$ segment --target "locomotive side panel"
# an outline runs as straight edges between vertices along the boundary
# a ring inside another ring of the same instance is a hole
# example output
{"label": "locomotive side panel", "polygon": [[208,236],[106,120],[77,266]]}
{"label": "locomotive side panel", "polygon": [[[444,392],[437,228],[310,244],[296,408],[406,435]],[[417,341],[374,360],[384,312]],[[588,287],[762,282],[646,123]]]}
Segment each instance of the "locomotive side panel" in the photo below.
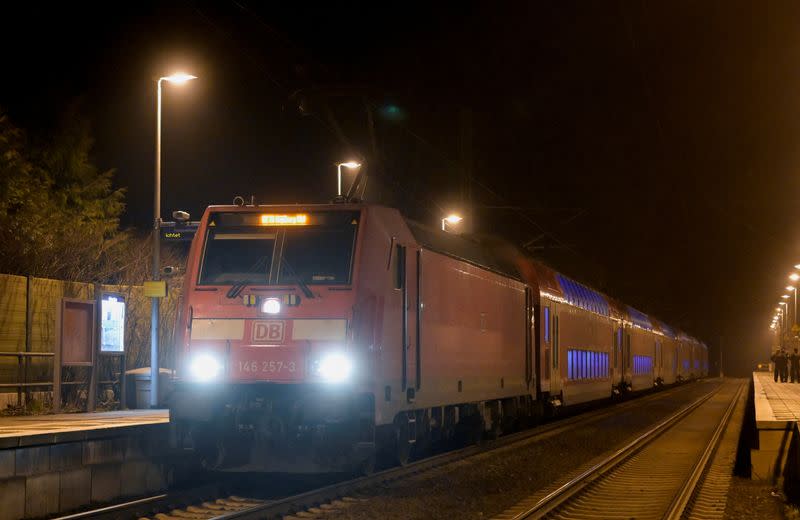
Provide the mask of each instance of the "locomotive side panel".
{"label": "locomotive side panel", "polygon": [[525,285],[519,282],[440,254],[425,249],[422,253],[423,302],[421,332],[422,336],[421,347],[422,382],[418,400],[428,406],[435,406],[453,402],[474,402],[523,395],[528,392],[526,377],[526,324]]}
{"label": "locomotive side panel", "polygon": [[[412,344],[403,345],[405,328],[405,337],[408,342],[408,324],[403,322],[404,307],[406,316],[413,309],[403,286],[408,288],[409,280],[404,277],[410,268],[401,264],[401,256],[407,259],[416,246],[410,233],[396,210],[379,207],[369,207],[363,230],[359,284],[357,288],[356,301],[355,345],[365,353],[365,386],[372,393],[375,405],[375,425],[391,423],[395,414],[406,406],[403,384],[404,363],[409,363],[406,357]],[[408,377],[408,365],[405,373]]]}
{"label": "locomotive side panel", "polygon": [[382,208],[371,208],[363,234],[362,259],[357,308],[364,321],[372,320],[373,326],[356,323],[358,345],[364,343],[370,361],[371,382],[375,403],[375,426],[393,424],[399,413],[465,403],[475,403],[529,395],[526,377],[526,320],[525,284],[452,257],[422,248],[413,238],[398,212]]}

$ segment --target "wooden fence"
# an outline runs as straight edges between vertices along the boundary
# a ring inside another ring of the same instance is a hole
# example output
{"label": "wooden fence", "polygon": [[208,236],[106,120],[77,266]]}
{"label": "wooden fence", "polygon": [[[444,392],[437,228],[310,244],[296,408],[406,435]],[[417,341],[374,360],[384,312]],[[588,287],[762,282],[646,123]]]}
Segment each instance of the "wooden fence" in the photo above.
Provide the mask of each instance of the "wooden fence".
{"label": "wooden fence", "polygon": [[[29,393],[38,389],[37,395],[41,397],[43,391],[51,390],[47,385],[39,387],[32,383],[52,383],[53,374],[52,357],[47,355],[55,352],[57,310],[63,297],[87,299],[94,299],[96,290],[110,291],[122,294],[126,302],[125,343],[127,369],[133,369],[150,365],[150,298],[144,297],[142,286],[104,285],[0,274],[0,406],[18,404],[16,398],[24,391]],[[160,306],[160,367],[174,368],[173,334],[182,284],[178,278],[168,281],[168,294]],[[100,358],[100,381],[113,379],[112,360]],[[81,380],[79,369],[66,370],[64,380]]]}

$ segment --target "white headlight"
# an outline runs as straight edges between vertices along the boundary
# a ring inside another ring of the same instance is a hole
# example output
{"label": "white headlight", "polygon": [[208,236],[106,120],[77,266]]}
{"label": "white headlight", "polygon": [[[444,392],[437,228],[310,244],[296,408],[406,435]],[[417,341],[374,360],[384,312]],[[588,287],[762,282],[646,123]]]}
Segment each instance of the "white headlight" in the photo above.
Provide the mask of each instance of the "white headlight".
{"label": "white headlight", "polygon": [[350,359],[344,355],[338,354],[330,354],[322,358],[319,363],[318,374],[324,379],[331,382],[342,382],[350,377],[352,370],[352,363]]}
{"label": "white headlight", "polygon": [[190,372],[195,379],[202,381],[208,381],[217,377],[222,367],[220,363],[213,357],[207,354],[202,354],[193,358],[193,359],[190,365]]}
{"label": "white headlight", "polygon": [[261,309],[263,313],[270,314],[278,314],[281,309],[281,303],[279,299],[275,298],[267,298],[262,304]]}

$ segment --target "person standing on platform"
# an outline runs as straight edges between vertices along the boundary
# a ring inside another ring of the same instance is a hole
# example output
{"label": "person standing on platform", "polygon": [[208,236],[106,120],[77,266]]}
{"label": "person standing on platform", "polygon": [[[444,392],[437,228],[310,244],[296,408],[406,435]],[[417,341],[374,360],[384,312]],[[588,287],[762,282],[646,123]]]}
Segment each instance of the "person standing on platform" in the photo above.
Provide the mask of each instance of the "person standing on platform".
{"label": "person standing on platform", "polygon": [[800,383],[800,355],[798,352],[798,348],[794,348],[793,352],[790,357],[790,374],[792,383]]}
{"label": "person standing on platform", "polygon": [[784,374],[786,370],[786,363],[787,359],[783,350],[784,349],[780,349],[775,352],[771,358],[774,368],[774,381],[777,382],[779,381],[784,382]]}
{"label": "person standing on platform", "polygon": [[771,355],[770,360],[773,366],[773,374],[774,382],[778,382],[780,372],[779,365],[779,360],[778,362],[780,352],[781,351],[777,350]]}
{"label": "person standing on platform", "polygon": [[789,355],[783,348],[780,353],[782,358],[781,369],[781,373],[780,378],[782,383],[788,382]]}

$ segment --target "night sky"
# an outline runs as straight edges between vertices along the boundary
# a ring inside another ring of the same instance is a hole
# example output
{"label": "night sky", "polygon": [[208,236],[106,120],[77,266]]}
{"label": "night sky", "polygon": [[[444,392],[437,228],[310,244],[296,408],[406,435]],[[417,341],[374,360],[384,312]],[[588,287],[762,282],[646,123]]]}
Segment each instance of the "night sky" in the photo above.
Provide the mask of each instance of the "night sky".
{"label": "night sky", "polygon": [[36,4],[4,12],[1,106],[32,134],[45,135],[60,112],[76,101],[93,126],[96,164],[117,170],[116,183],[128,189],[124,225],[144,229],[151,225],[156,78],[181,69],[200,77],[186,86],[165,86],[163,125],[163,212],[185,208],[197,218],[208,203],[229,203],[235,195],[254,195],[259,203],[325,202],[335,193],[335,162],[353,158],[367,162],[367,199],[396,205],[411,217],[435,225],[450,209],[466,213],[473,232],[501,234],[556,268],[707,341],[715,361],[723,341],[726,373],[745,374],[768,355],[770,315],[800,254],[797,200],[800,187],[800,6],[797,2],[685,1],[370,3],[345,5],[236,0],[227,2],[132,2],[111,7]]}

